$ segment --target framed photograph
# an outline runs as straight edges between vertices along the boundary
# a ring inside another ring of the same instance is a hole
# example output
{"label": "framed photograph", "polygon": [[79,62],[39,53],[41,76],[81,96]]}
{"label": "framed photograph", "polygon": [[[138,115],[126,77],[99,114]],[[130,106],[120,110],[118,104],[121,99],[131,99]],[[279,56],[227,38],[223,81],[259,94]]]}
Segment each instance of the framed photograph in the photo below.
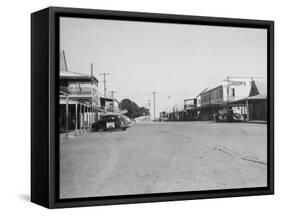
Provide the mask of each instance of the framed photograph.
{"label": "framed photograph", "polygon": [[31,84],[32,107],[31,178],[31,201],[50,208],[164,201],[227,197],[274,194],[274,85],[274,21],[269,21],[131,12],[51,7],[34,13],[31,17]]}

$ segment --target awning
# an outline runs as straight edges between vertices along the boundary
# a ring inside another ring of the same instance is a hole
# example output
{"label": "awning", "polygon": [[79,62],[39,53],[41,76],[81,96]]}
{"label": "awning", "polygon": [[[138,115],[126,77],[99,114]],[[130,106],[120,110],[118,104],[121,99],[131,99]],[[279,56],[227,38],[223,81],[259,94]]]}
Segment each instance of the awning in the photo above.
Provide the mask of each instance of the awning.
{"label": "awning", "polygon": [[260,95],[256,95],[254,96],[248,97],[233,101],[230,102],[230,104],[245,103],[246,103],[247,99],[250,103],[250,101],[261,100],[267,100],[267,95],[262,95],[258,94]]}

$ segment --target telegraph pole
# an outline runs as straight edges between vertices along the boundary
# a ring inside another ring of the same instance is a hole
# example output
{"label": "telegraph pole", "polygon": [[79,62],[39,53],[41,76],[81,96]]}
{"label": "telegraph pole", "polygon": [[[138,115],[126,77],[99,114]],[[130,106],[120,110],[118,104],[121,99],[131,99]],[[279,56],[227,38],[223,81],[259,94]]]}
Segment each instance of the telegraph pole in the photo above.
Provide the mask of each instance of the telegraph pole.
{"label": "telegraph pole", "polygon": [[106,98],[106,89],[107,91],[106,87],[106,83],[107,81],[106,80],[106,76],[111,74],[109,73],[101,73],[98,75],[102,75],[104,79],[103,78],[104,86],[104,98]]}
{"label": "telegraph pole", "polygon": [[112,103],[112,107],[114,113],[114,93],[116,93],[116,91],[110,91],[111,95]]}
{"label": "telegraph pole", "polygon": [[158,93],[154,91],[153,93],[152,91],[153,97],[153,108],[154,110],[153,109],[154,115],[154,121],[156,121],[156,114],[155,110],[156,111],[155,107],[156,109],[155,102],[155,94]]}
{"label": "telegraph pole", "polygon": [[227,77],[227,109],[229,109],[229,92],[230,94],[229,90],[230,91],[229,87],[230,89],[230,77]]}
{"label": "telegraph pole", "polygon": [[91,96],[90,113],[91,111],[90,118],[90,129],[94,120],[93,117],[93,103],[94,89],[93,85],[94,83],[93,68],[93,63],[91,63]]}
{"label": "telegraph pole", "polygon": [[149,98],[148,103],[149,114],[151,117],[150,108],[151,104],[151,100]]}
{"label": "telegraph pole", "polygon": [[117,92],[115,91],[110,91],[111,95],[111,98],[114,99],[114,94]]}

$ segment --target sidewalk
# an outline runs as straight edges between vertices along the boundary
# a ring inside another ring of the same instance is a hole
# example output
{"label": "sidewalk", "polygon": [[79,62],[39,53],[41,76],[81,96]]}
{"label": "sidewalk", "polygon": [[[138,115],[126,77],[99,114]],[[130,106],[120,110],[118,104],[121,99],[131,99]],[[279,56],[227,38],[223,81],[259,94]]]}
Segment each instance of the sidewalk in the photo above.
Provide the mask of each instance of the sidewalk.
{"label": "sidewalk", "polygon": [[250,121],[245,121],[245,123],[252,123],[263,124],[267,124],[267,121],[259,120],[248,120]]}
{"label": "sidewalk", "polygon": [[[81,131],[79,130],[76,131],[78,132],[74,131],[76,130],[68,131],[68,138],[71,138],[76,137],[81,135],[90,133],[91,132],[87,129],[81,129]],[[60,138],[66,138],[66,133],[64,132],[65,133],[60,133]]]}

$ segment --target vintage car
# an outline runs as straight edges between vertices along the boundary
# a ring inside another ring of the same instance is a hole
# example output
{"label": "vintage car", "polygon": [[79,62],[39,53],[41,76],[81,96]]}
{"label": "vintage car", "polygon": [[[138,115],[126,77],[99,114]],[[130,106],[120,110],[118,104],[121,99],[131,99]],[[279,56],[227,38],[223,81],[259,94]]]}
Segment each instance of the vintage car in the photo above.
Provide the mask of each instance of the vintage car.
{"label": "vintage car", "polygon": [[111,131],[122,130],[124,131],[131,126],[132,122],[131,121],[128,117],[125,116],[120,114],[106,114],[108,115],[103,115],[100,120],[92,124],[92,132],[103,131]]}
{"label": "vintage car", "polygon": [[245,121],[245,117],[240,113],[238,112],[234,112],[231,110],[229,110],[225,112],[219,112],[216,114],[214,116],[216,122],[240,122]]}

